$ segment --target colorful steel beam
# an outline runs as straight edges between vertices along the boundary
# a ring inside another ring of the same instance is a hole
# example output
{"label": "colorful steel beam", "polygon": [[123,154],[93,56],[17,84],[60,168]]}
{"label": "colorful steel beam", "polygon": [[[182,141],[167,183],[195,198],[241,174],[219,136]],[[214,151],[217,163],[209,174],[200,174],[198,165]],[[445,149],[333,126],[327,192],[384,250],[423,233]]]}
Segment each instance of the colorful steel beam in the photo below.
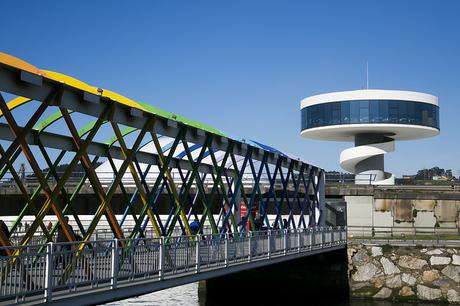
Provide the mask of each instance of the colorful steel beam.
{"label": "colorful steel beam", "polygon": [[[143,237],[150,228],[156,237],[209,232],[216,234],[230,232],[243,235],[247,230],[257,230],[261,227],[284,227],[284,217],[291,228],[321,226],[324,204],[321,197],[323,170],[261,143],[230,136],[212,127],[125,97],[112,91],[90,85],[60,73],[39,69],[26,62],[0,52],[0,91],[17,97],[8,103],[0,96],[0,143],[0,179],[5,180],[11,177],[24,199],[23,206],[10,230],[15,236],[20,235],[20,241],[15,241],[0,229],[0,245],[28,245],[40,229],[43,243],[52,241],[58,228],[62,228],[68,241],[74,241],[77,235],[66,222],[64,215],[72,214],[83,240],[88,241],[93,239],[101,224],[108,224],[113,236],[119,239]],[[84,224],[77,212],[76,199],[83,190],[93,189],[95,211],[87,212],[94,216],[90,224]],[[31,189],[14,168],[24,157],[39,184]],[[19,233],[19,225],[26,215],[33,215],[35,219],[25,233]],[[113,207],[113,196],[118,193],[122,194],[122,215],[117,215]],[[51,212],[58,221],[50,230],[45,227],[45,217]],[[114,176],[107,186],[99,169],[108,169]],[[83,172],[78,183],[71,185],[68,180],[77,169]],[[133,219],[134,228],[127,229],[125,225],[127,218]],[[190,224],[198,218],[198,230]],[[63,165],[67,166],[63,173],[57,172]],[[95,170],[96,162],[104,163]],[[81,243],[79,249],[91,244]],[[140,208],[134,208],[140,200]],[[38,160],[45,160],[41,166]],[[43,167],[49,168],[44,174]]]}

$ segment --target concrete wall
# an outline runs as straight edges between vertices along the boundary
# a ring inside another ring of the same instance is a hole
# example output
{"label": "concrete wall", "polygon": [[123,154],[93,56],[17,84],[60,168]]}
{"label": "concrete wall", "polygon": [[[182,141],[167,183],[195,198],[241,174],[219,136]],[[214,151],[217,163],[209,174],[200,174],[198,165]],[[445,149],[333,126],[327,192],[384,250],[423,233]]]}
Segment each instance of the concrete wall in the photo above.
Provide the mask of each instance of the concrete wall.
{"label": "concrete wall", "polygon": [[373,222],[373,196],[345,196],[344,199],[347,203],[347,221],[348,225],[361,226],[372,226]]}
{"label": "concrete wall", "polygon": [[361,196],[357,195],[345,195],[344,199],[347,203],[347,218],[349,226],[367,226],[382,227],[386,226],[397,227],[412,227],[451,228],[460,227],[460,200],[428,199],[402,199],[394,198],[390,199],[376,198],[373,196],[365,195]]}

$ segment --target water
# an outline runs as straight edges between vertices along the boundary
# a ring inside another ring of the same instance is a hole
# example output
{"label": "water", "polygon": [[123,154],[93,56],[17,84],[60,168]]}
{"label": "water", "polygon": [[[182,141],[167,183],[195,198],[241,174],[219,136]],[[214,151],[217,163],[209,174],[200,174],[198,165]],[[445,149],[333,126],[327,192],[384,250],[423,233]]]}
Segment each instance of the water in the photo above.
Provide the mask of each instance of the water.
{"label": "water", "polygon": [[185,285],[176,287],[136,297],[114,302],[105,304],[103,304],[109,306],[142,305],[150,305],[154,306],[165,305],[190,306],[199,306],[198,291],[198,283],[193,283]]}
{"label": "water", "polygon": [[[198,292],[198,283],[193,283],[164,290],[149,294],[110,303],[105,304],[103,305],[110,306],[142,305],[157,306],[163,305],[192,306],[205,306],[204,303],[200,303]],[[441,304],[425,303],[406,303],[386,301],[376,301],[354,300],[339,302],[328,302],[324,300],[324,297],[320,300],[313,301],[308,299],[308,297],[303,296],[296,306],[304,305],[321,306],[396,306],[438,306]],[[235,292],[235,294],[230,294],[227,298],[235,298],[235,306],[245,305],[241,300],[241,296],[245,296]],[[206,306],[220,306],[218,305],[211,305],[207,304]],[[279,304],[271,304],[275,306]],[[263,303],[266,305],[271,305],[269,304]]]}

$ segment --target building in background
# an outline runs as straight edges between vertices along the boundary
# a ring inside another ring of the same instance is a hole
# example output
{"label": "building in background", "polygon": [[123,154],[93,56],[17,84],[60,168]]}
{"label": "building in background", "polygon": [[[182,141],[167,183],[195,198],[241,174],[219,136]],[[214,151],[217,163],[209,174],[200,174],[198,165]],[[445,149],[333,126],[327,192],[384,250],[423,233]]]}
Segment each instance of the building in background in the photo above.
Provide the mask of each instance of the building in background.
{"label": "building in background", "polygon": [[395,140],[411,140],[435,136],[440,132],[438,98],[432,95],[418,92],[389,90],[374,90],[366,89],[360,90],[328,93],[307,97],[301,101],[301,135],[306,138],[321,140],[354,142],[355,147],[344,150],[340,156],[340,164],[343,169],[355,174],[355,184],[393,185],[395,180],[394,175],[384,170],[384,154],[395,150]]}

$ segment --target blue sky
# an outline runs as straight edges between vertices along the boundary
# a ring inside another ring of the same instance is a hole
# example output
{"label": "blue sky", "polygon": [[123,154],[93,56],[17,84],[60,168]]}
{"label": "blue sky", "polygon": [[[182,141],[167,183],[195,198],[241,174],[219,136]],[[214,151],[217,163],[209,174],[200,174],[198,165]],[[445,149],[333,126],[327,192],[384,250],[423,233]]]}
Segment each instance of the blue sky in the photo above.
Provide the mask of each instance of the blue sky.
{"label": "blue sky", "polygon": [[398,175],[412,173],[421,168],[436,166],[453,169],[454,175],[460,175],[459,153],[460,75],[460,2],[456,1],[138,1],[10,1],[2,1],[0,25],[1,51],[17,56],[41,68],[58,71],[78,78],[90,84],[114,90],[127,96],[214,126],[221,130],[265,143],[294,154],[328,170],[339,170],[339,152],[353,144],[307,140],[300,137],[300,100],[306,96],[331,91],[361,89],[365,84],[365,64],[369,60],[370,88],[413,90],[436,94],[440,100],[441,135],[431,139],[396,143],[396,151],[386,156],[386,169]]}

